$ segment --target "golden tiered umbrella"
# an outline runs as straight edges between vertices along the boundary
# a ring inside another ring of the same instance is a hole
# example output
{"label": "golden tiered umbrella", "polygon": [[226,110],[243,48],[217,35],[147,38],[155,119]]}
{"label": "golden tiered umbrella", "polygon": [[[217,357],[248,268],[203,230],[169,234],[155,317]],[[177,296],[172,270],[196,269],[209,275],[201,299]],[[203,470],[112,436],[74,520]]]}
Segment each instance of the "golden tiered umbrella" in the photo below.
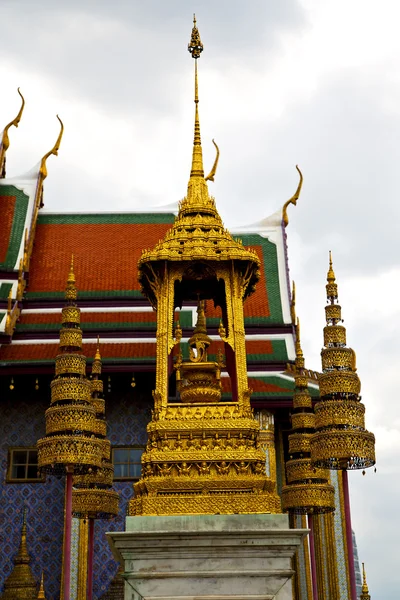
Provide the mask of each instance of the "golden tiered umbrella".
{"label": "golden tiered umbrella", "polygon": [[346,533],[351,591],[351,600],[356,600],[356,590],[349,496],[347,470],[366,468],[375,465],[375,436],[365,429],[365,408],[359,395],[361,385],[356,370],[356,356],[353,349],[346,347],[346,330],[342,323],[341,307],[338,303],[338,288],[332,264],[332,258],[330,253],[326,290],[327,294],[326,323],[324,330],[324,347],[321,352],[322,364],[322,373],[319,378],[320,400],[315,406],[316,431],[311,440],[311,457],[315,467],[342,471],[343,479],[344,505],[346,519]]}
{"label": "golden tiered umbrella", "polygon": [[62,310],[62,326],[60,332],[60,352],[56,358],[55,376],[51,384],[51,406],[46,411],[46,436],[37,442],[39,470],[59,476],[66,474],[66,516],[64,537],[65,541],[64,562],[64,600],[69,600],[70,586],[70,562],[72,503],[72,477],[74,473],[84,474],[94,472],[102,466],[103,443],[96,436],[96,412],[91,401],[91,383],[86,377],[86,358],[82,353],[82,331],[80,327],[80,310],[76,304],[77,292],[72,257],[65,295],[66,303]]}

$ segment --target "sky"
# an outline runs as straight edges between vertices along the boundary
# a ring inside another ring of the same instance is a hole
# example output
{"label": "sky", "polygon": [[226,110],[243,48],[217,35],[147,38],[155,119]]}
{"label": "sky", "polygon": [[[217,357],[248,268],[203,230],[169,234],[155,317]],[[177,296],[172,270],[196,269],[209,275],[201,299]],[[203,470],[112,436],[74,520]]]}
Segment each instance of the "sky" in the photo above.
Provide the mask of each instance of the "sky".
{"label": "sky", "polygon": [[394,520],[400,500],[400,419],[397,396],[400,359],[400,272],[398,174],[400,158],[400,5],[398,0],[168,0],[113,0],[34,0],[0,0],[0,22],[7,24],[0,39],[1,65],[0,129],[17,114],[20,102],[15,88],[20,86],[27,103],[19,129],[11,129],[7,165],[8,177],[27,172],[53,146],[58,134],[57,112],[66,124],[59,155],[47,161],[49,175],[45,183],[45,211],[131,211],[175,203],[185,195],[190,166],[193,129],[193,62],[187,50],[194,11],[205,49],[199,61],[200,117],[206,171],[214,159],[213,137],[222,151],[216,181],[209,184],[224,222],[229,228],[257,221],[275,212],[297,189],[296,163],[304,174],[303,191],[296,207],[289,206],[288,247],[291,278],[296,281],[297,311],[302,323],[302,342],[308,368],[320,369],[328,250],[332,250],[348,343],[355,349],[366,412],[366,427],[376,435],[377,472],[349,473],[353,527],[356,533],[360,560],[365,561],[372,600],[398,600],[400,585],[398,530]]}

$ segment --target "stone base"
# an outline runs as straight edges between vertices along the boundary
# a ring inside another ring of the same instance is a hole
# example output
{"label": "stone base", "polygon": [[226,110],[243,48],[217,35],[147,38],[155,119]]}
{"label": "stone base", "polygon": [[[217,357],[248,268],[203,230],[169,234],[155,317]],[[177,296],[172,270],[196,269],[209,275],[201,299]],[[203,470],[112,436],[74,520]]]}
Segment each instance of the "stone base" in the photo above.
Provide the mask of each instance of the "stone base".
{"label": "stone base", "polygon": [[291,578],[293,574],[291,560],[308,530],[289,529],[287,515],[278,514],[231,515],[155,516],[126,517],[126,531],[108,533],[109,541],[116,558],[124,568],[125,590],[125,600],[268,600],[292,600],[292,589]]}

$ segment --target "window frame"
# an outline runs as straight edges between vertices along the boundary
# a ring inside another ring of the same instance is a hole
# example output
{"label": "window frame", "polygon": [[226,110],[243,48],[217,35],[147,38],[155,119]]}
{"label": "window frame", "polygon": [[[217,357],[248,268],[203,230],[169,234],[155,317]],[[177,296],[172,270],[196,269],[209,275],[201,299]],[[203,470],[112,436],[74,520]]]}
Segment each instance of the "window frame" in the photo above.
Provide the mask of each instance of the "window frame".
{"label": "window frame", "polygon": [[[16,484],[37,483],[44,483],[46,480],[46,475],[42,474],[35,478],[30,478],[26,477],[22,478],[13,478],[12,476],[13,466],[25,466],[25,473],[27,476],[27,471],[29,466],[37,465],[37,463],[29,463],[29,452],[34,451],[37,453],[37,446],[9,446],[8,449],[8,456],[6,478],[6,483]],[[14,453],[19,451],[23,451],[27,453],[26,457],[25,464],[19,463],[16,465],[14,461],[13,462]]]}
{"label": "window frame", "polygon": [[[137,477],[131,476],[124,477],[116,476],[115,473],[114,450],[142,450],[142,455],[146,448],[146,445],[135,444],[133,445],[113,445],[111,449],[111,458],[114,469],[114,473],[113,480],[118,482],[139,481],[141,474]],[[140,462],[136,462],[116,463],[119,464],[123,464],[127,465],[134,464],[139,464],[142,471],[142,464],[140,458]]]}

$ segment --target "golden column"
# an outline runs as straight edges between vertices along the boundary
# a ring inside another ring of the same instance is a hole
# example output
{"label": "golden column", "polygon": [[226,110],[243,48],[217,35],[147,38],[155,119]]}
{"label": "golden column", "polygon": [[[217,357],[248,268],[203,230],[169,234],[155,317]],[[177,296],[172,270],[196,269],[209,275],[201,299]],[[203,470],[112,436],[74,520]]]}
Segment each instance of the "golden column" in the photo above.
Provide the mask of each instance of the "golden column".
{"label": "golden column", "polygon": [[348,557],[348,573],[350,582],[351,600],[357,600],[356,589],[347,469],[362,469],[375,465],[375,436],[365,429],[365,408],[359,395],[361,385],[356,370],[356,356],[354,350],[346,347],[346,328],[341,324],[341,307],[338,303],[338,289],[330,255],[326,289],[327,294],[326,323],[324,330],[324,347],[321,352],[323,374],[319,376],[320,401],[315,405],[316,431],[311,440],[311,460],[316,467],[342,471],[347,553]]}
{"label": "golden column", "polygon": [[[308,515],[308,523],[310,530],[310,558],[314,600],[325,598],[335,598],[337,594],[335,583],[337,576],[334,546],[326,547],[326,541],[321,531],[321,520],[335,509],[333,486],[328,483],[329,470],[314,467],[311,462],[311,440],[315,430],[315,418],[310,394],[308,388],[308,381],[303,353],[300,340],[300,325],[297,319],[296,331],[295,388],[293,400],[292,431],[289,436],[289,459],[286,463],[286,473],[288,485],[282,487],[282,509],[293,515]],[[325,574],[329,573],[328,581],[332,582],[334,589],[327,589]],[[325,564],[324,553],[329,557],[328,564]]]}
{"label": "golden column", "polygon": [[[215,176],[215,164],[208,178],[204,176],[198,107],[199,103],[197,61],[204,48],[195,21],[188,49],[195,61],[195,120],[192,164],[186,197],[181,201],[178,215],[173,226],[154,248],[143,252],[139,262],[139,279],[143,292],[157,311],[157,363],[153,418],[148,427],[149,441],[142,458],[142,477],[135,487],[135,497],[129,505],[129,515],[170,514],[264,513],[280,511],[280,500],[276,492],[275,477],[267,476],[265,470],[265,454],[260,446],[258,422],[254,419],[250,405],[251,392],[248,387],[243,308],[243,302],[254,290],[259,277],[259,259],[255,253],[243,247],[224,227],[215,205],[215,200],[209,195],[207,181]],[[168,389],[172,350],[181,343],[182,332],[179,325],[174,329],[175,308],[194,303],[199,307],[197,323],[189,342],[189,360],[184,360],[179,350],[175,365],[180,401],[168,401]],[[221,311],[220,337],[224,343],[233,396],[230,402],[221,401],[220,370],[224,368],[222,355],[215,361],[208,361],[208,350],[212,339],[207,335],[206,306],[211,300]]]}
{"label": "golden column", "polygon": [[24,508],[23,515],[23,519],[21,535],[21,539],[18,552],[14,560],[14,566],[13,570],[5,582],[3,595],[1,596],[2,600],[35,600],[38,596],[38,587],[31,570],[30,565],[31,560],[29,554],[27,546],[27,535],[26,512],[26,508]]}

